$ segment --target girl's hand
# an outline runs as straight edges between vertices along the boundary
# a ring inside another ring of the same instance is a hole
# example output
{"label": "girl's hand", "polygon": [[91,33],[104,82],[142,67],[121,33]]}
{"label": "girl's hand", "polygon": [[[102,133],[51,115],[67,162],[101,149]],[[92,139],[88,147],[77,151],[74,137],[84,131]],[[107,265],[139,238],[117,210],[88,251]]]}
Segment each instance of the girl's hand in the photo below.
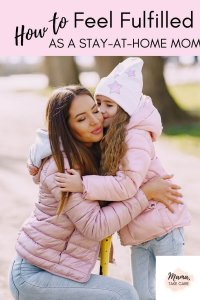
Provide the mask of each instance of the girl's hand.
{"label": "girl's hand", "polygon": [[64,192],[78,192],[82,193],[83,191],[83,185],[81,177],[78,171],[73,169],[69,169],[71,170],[67,170],[68,174],[66,173],[56,173],[55,176],[55,180],[57,185],[63,193]]}
{"label": "girl's hand", "polygon": [[182,188],[181,187],[168,181],[170,179],[174,176],[172,175],[165,175],[167,176],[159,177],[155,177],[151,180],[144,184],[141,188],[149,200],[152,200],[163,203],[172,213],[173,209],[171,205],[173,203],[184,203],[179,199],[182,198],[182,194],[178,191]]}
{"label": "girl's hand", "polygon": [[33,176],[37,175],[37,174],[39,170],[39,168],[34,166],[35,165],[33,165],[27,163],[27,167],[30,175]]}

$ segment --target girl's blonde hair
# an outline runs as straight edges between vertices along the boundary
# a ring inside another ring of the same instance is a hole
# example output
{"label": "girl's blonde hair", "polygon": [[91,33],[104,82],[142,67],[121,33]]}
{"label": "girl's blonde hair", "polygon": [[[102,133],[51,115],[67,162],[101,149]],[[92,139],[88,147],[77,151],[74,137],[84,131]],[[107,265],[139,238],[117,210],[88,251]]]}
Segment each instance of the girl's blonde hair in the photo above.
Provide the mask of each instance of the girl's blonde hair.
{"label": "girl's blonde hair", "polygon": [[113,118],[112,122],[109,127],[101,142],[102,155],[101,160],[101,174],[104,175],[108,175],[115,176],[121,162],[122,169],[124,167],[124,163],[123,165],[122,160],[127,150],[127,145],[125,141],[127,131],[126,128],[127,124],[129,123],[130,117],[122,108],[118,106],[118,109],[116,114]]}

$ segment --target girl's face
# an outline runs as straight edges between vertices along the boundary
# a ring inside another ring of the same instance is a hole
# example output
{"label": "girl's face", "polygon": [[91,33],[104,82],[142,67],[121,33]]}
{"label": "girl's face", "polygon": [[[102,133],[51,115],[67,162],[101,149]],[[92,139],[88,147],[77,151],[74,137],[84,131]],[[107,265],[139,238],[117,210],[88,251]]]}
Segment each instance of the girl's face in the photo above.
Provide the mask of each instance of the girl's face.
{"label": "girl's face", "polygon": [[118,108],[118,105],[113,101],[109,98],[105,96],[99,95],[97,95],[96,98],[98,105],[103,116],[104,122],[103,126],[108,128],[111,123],[113,118],[117,112]]}
{"label": "girl's face", "polygon": [[69,110],[69,125],[72,133],[75,138],[80,141],[84,143],[88,146],[92,146],[92,143],[97,142],[101,140],[103,136],[103,117],[96,103],[90,96],[86,95],[78,95],[72,102],[71,106]]}

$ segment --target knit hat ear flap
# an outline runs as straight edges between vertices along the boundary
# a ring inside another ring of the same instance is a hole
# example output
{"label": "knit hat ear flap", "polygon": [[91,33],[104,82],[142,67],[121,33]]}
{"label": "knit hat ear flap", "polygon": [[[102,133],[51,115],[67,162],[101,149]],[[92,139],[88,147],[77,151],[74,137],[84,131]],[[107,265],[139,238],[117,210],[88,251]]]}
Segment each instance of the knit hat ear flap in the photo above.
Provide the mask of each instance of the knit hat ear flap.
{"label": "knit hat ear flap", "polygon": [[130,57],[125,60],[121,63],[119,63],[107,77],[102,78],[96,88],[95,94],[94,96],[100,95],[105,96],[116,102],[119,106],[125,110],[130,116],[136,111],[141,99],[142,95],[143,82],[142,73],[143,60],[139,58]]}

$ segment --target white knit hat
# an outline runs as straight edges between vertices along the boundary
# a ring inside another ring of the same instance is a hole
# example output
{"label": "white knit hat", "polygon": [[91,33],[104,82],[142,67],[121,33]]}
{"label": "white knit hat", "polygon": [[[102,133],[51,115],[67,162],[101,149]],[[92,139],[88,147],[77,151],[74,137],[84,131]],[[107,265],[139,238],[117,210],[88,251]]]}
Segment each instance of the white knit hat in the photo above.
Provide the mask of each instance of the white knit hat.
{"label": "white knit hat", "polygon": [[96,88],[94,96],[96,98],[97,95],[102,95],[107,97],[113,100],[131,116],[136,110],[139,105],[142,95],[143,82],[142,73],[143,60],[139,58],[135,57],[130,57],[125,60],[117,65],[114,69],[108,76],[101,79]]}

